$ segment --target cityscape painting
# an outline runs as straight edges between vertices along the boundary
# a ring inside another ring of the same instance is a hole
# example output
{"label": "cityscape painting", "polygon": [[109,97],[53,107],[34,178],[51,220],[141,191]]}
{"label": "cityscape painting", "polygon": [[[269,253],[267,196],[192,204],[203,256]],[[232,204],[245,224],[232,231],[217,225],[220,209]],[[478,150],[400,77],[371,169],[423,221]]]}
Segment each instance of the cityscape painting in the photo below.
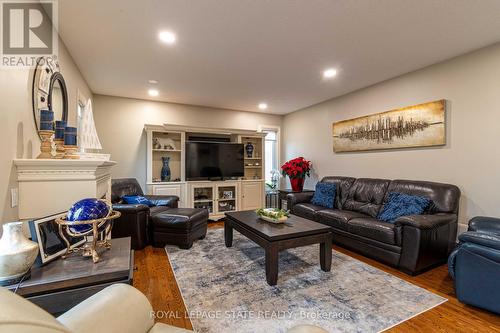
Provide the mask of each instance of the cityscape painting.
{"label": "cityscape painting", "polygon": [[334,152],[348,152],[398,148],[421,147],[444,145],[446,141],[445,132],[445,118],[446,100],[435,101],[356,118],[333,123],[332,127],[333,133],[333,148]]}

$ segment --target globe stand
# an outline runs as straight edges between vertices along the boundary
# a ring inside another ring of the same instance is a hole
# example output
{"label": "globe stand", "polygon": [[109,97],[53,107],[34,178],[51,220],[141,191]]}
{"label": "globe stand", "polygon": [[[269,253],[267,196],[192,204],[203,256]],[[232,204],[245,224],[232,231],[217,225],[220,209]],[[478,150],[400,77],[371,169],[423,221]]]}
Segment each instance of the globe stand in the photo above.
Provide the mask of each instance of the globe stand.
{"label": "globe stand", "polygon": [[[64,215],[56,219],[59,229],[59,233],[66,245],[66,252],[62,257],[63,259],[72,253],[82,252],[83,257],[92,257],[93,262],[96,263],[100,260],[98,249],[103,248],[108,250],[112,247],[109,241],[113,224],[113,220],[121,216],[120,212],[109,209],[108,215],[104,218],[92,220],[74,221],[67,221],[67,215]],[[67,239],[67,235],[71,237],[84,237],[88,241],[82,246],[71,249],[69,240]],[[77,225],[91,225],[91,229],[81,232],[72,230],[70,229]]]}

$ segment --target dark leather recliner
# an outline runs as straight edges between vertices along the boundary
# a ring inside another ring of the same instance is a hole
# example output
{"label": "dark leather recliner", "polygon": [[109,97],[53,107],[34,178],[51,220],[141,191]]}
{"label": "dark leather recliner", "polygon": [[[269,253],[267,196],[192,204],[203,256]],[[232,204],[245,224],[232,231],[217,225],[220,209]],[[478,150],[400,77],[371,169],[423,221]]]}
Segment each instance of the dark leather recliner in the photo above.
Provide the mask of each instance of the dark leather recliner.
{"label": "dark leather recliner", "polygon": [[[313,193],[294,193],[288,195],[288,206],[293,214],[331,226],[335,243],[395,267],[408,274],[415,275],[446,262],[448,255],[455,246],[457,227],[460,191],[457,187],[453,185],[422,181],[377,179],[344,177],[325,177],[320,181],[336,184],[335,210],[311,204]],[[404,216],[391,223],[380,221],[376,218],[391,192],[396,192],[424,196],[432,200],[432,204],[423,215]]]}
{"label": "dark leather recliner", "polygon": [[488,217],[476,217],[470,220],[468,231],[459,236],[459,245],[451,254],[448,261],[448,268],[450,275],[455,281],[455,290],[457,298],[461,302],[482,308],[500,314],[500,219]]}
{"label": "dark leather recliner", "polygon": [[[151,243],[149,231],[150,216],[172,208],[177,208],[179,198],[175,196],[143,195],[144,194],[138,182],[135,178],[112,179],[112,199],[113,209],[121,212],[121,217],[114,221],[112,232],[112,238],[127,237],[131,237],[131,244],[133,249],[141,249]],[[126,195],[138,195],[146,197],[153,202],[156,206],[152,207],[142,204],[123,204],[121,198]]]}

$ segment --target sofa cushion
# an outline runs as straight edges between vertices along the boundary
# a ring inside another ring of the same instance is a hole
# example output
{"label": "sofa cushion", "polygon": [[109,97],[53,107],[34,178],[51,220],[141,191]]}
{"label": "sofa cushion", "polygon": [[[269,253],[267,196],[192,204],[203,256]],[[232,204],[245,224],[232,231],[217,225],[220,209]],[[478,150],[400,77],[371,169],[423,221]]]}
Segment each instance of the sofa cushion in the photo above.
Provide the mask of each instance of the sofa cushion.
{"label": "sofa cushion", "polygon": [[384,201],[387,201],[391,192],[397,192],[412,195],[423,196],[430,199],[432,202],[424,213],[432,214],[439,213],[453,213],[457,214],[458,210],[459,200],[461,194],[459,189],[457,186],[449,184],[439,183],[424,181],[402,180],[392,180],[389,186]]}
{"label": "sofa cushion", "polygon": [[335,200],[336,188],[336,184],[332,183],[322,183],[320,182],[316,184],[314,195],[311,201],[312,204],[321,206],[327,208],[333,209]]}
{"label": "sofa cushion", "polygon": [[391,223],[383,222],[371,217],[366,217],[364,218],[355,218],[348,221],[348,232],[361,236],[379,241],[388,244],[395,245],[399,245],[401,237],[400,236],[400,228]]}
{"label": "sofa cushion", "polygon": [[361,178],[356,180],[349,190],[347,198],[342,208],[342,209],[359,212],[373,217],[377,216],[385,197],[390,181],[385,179],[375,179]]}
{"label": "sofa cushion", "polygon": [[324,177],[321,181],[321,183],[332,183],[336,185],[336,191],[334,207],[338,209],[343,209],[343,205],[347,197],[350,188],[356,179],[351,177],[333,176]]}
{"label": "sofa cushion", "polygon": [[293,214],[297,215],[301,217],[316,221],[317,219],[316,213],[321,210],[325,209],[324,207],[315,205],[311,203],[300,203],[293,206]]}
{"label": "sofa cushion", "polygon": [[403,216],[414,215],[421,215],[429,205],[431,202],[431,200],[425,197],[421,196],[409,195],[401,193],[395,192],[390,192],[388,201],[384,203],[384,205],[376,219],[387,222],[394,223],[396,219]]}
{"label": "sofa cushion", "polygon": [[359,217],[367,217],[367,215],[361,213],[350,211],[334,209],[329,209],[325,210],[317,211],[317,221],[332,227],[346,231],[348,230],[347,223],[351,219]]}

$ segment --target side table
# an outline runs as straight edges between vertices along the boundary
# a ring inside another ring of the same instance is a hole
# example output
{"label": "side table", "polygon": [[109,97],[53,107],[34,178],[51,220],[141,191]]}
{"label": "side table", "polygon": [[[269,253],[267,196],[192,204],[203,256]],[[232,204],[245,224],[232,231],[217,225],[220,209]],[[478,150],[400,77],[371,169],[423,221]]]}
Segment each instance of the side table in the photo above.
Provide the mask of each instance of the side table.
{"label": "side table", "polygon": [[[134,258],[134,252],[131,248],[131,237],[111,239],[111,249],[103,251],[99,262],[94,264],[91,258],[85,258],[78,253],[72,254],[65,259],[59,258],[43,266],[31,268],[31,277],[20,284],[17,293],[55,316],[62,314],[77,304],[108,286],[117,283],[123,283],[132,284],[133,280]],[[13,284],[5,288],[15,291],[18,284]]]}

